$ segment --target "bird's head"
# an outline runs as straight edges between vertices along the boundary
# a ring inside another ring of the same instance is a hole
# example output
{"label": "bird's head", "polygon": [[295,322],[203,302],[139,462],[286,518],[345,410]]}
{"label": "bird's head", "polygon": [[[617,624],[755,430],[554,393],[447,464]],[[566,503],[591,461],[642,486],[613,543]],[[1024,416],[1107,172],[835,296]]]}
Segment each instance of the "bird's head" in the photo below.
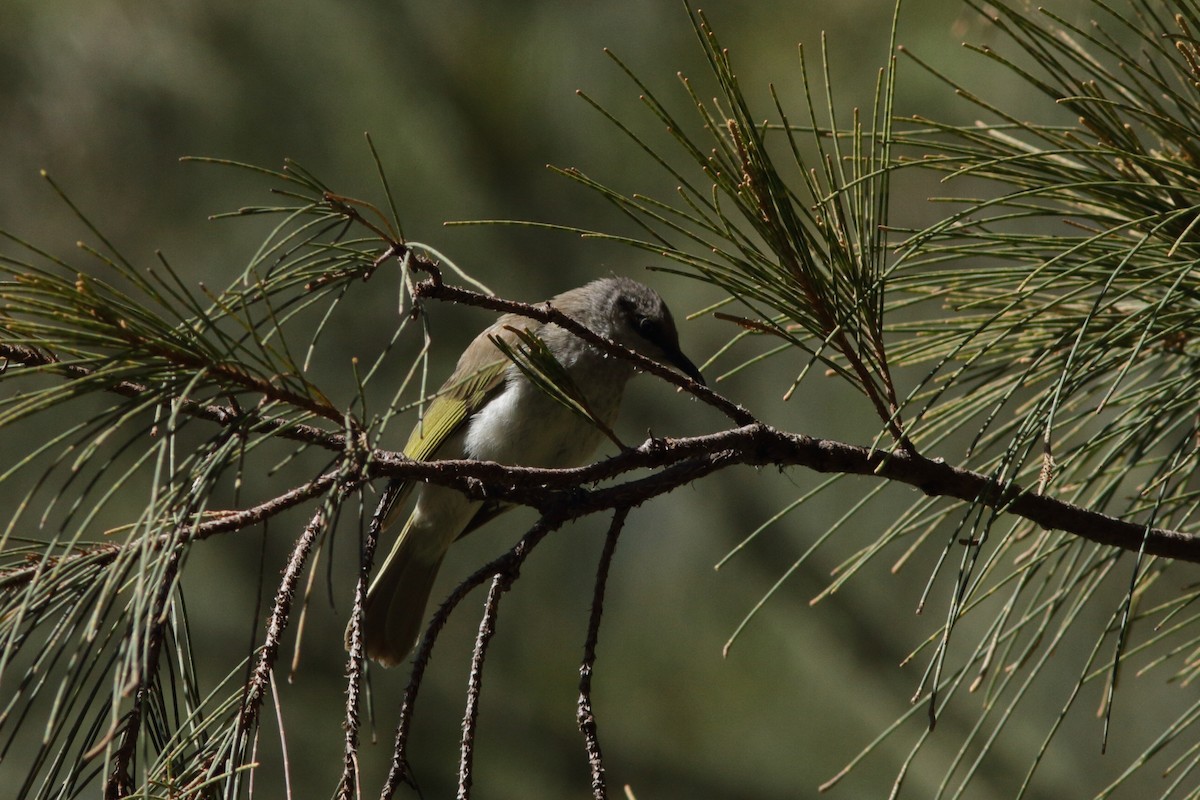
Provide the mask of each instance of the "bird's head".
{"label": "bird's head", "polygon": [[705,384],[704,378],[696,366],[682,352],[673,318],[665,302],[653,289],[637,281],[623,277],[611,277],[595,281],[575,291],[581,293],[581,298],[589,307],[594,329],[636,352],[661,364],[675,368],[698,383]]}

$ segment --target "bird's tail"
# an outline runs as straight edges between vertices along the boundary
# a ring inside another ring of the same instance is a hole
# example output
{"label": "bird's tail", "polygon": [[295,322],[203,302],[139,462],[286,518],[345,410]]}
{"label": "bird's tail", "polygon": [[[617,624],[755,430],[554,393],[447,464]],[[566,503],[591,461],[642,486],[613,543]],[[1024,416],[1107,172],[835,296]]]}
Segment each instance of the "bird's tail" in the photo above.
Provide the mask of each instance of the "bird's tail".
{"label": "bird's tail", "polygon": [[420,634],[427,604],[434,582],[446,552],[446,548],[430,547],[423,537],[415,535],[411,518],[401,532],[369,588],[364,609],[363,632],[366,655],[384,666],[394,666],[402,662],[411,650]]}
{"label": "bird's tail", "polygon": [[[445,548],[433,547],[414,530],[414,518],[410,517],[398,536],[369,587],[364,609],[362,632],[367,656],[385,666],[394,666],[402,662],[412,648],[420,632],[428,598],[445,553]],[[381,538],[398,516],[413,485],[397,481],[390,485],[381,501],[371,525],[378,527],[377,535]],[[350,646],[351,629],[348,625],[345,636],[347,650]]]}

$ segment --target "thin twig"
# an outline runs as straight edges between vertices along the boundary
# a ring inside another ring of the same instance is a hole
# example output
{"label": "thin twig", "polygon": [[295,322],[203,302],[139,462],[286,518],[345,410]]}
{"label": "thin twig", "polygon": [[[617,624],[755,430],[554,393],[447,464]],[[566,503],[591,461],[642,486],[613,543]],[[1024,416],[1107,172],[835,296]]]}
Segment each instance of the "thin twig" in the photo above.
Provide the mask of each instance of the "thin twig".
{"label": "thin twig", "polygon": [[381,515],[377,514],[372,517],[362,546],[359,571],[349,625],[347,668],[346,712],[344,725],[345,735],[343,774],[338,787],[337,800],[353,800],[357,796],[358,774],[357,756],[360,721],[359,713],[362,679],[366,664],[365,647],[362,630],[365,603],[376,546],[381,532],[383,520]]}
{"label": "thin twig", "polygon": [[[247,410],[216,404],[204,404],[182,398],[171,398],[169,402],[174,403],[182,414],[226,426],[237,425],[250,432],[276,435],[281,438],[319,446],[337,452],[345,451],[345,435],[332,433],[310,425],[275,419],[264,419]],[[94,374],[92,370],[76,365],[62,363],[54,356],[26,346],[0,342],[0,358],[26,367],[49,369],[73,380],[86,379]],[[109,392],[131,398],[144,398],[153,391],[149,386],[128,380],[116,382],[106,388]]]}
{"label": "thin twig", "polygon": [[401,782],[417,788],[407,760],[408,738],[416,702],[424,674],[429,662],[434,644],[452,612],[469,593],[497,571],[505,559],[509,558],[509,552],[485,565],[460,583],[435,612],[424,632],[420,643],[415,652],[412,669],[402,702],[394,740],[393,754],[388,776],[381,791],[381,800],[391,800]]}
{"label": "thin twig", "polygon": [[470,592],[494,575],[516,569],[528,554],[543,538],[562,525],[542,519],[537,522],[513,548],[481,567],[461,582],[439,607],[432,617],[415,652],[412,671],[403,699],[396,731],[393,755],[388,777],[381,792],[381,800],[391,800],[401,782],[416,787],[407,762],[407,744],[417,697],[434,646],[451,613]]}
{"label": "thin twig", "polygon": [[287,627],[297,585],[317,537],[326,524],[329,512],[325,506],[320,506],[317,510],[295,543],[282,575],[268,622],[266,634],[257,663],[245,694],[239,725],[244,733],[256,722],[278,654],[282,636]]}
{"label": "thin twig", "polygon": [[[343,470],[334,470],[320,476],[312,481],[250,508],[226,512],[210,512],[208,521],[193,525],[190,529],[189,543],[206,539],[217,534],[242,530],[256,525],[324,493],[339,481],[345,481],[342,491],[351,491],[365,480],[347,479]],[[103,566],[113,561],[127,546],[144,547],[141,541],[133,541],[123,545],[107,542],[75,547],[72,551],[56,558],[45,557],[26,566],[0,571],[0,590],[13,590],[34,578],[46,563],[65,563],[84,558],[95,558],[97,565]],[[177,539],[175,533],[161,535],[152,545],[152,549],[166,547]]]}
{"label": "thin twig", "polygon": [[473,757],[484,665],[488,645],[495,631],[500,599],[504,592],[510,587],[515,575],[507,570],[495,574],[484,605],[484,610],[472,655],[468,682],[466,706],[462,726],[460,749],[459,782],[456,800],[469,800],[473,776]]}
{"label": "thin twig", "polygon": [[501,566],[495,573],[485,604],[473,652],[468,682],[467,703],[463,721],[463,730],[460,748],[459,782],[457,800],[469,800],[471,786],[473,778],[473,760],[475,736],[482,682],[484,662],[488,645],[495,631],[500,599],[518,577],[521,567],[533,548],[554,528],[542,519],[501,559]]}
{"label": "thin twig", "polygon": [[583,659],[580,668],[579,697],[577,707],[577,721],[583,737],[591,774],[591,787],[595,800],[607,800],[605,771],[591,699],[591,687],[608,573],[619,537],[629,511],[629,507],[618,507],[614,514],[598,564]]}

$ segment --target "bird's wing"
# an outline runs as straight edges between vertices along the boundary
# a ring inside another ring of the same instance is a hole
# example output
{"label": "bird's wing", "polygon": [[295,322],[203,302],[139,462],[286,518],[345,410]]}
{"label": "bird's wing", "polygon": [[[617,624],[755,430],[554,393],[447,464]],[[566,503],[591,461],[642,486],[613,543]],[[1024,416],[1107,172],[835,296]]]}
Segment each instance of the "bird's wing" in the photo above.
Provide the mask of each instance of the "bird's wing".
{"label": "bird's wing", "polygon": [[[536,326],[531,320],[511,315],[504,315],[486,331],[472,342],[463,353],[454,372],[443,385],[415,426],[405,447],[404,454],[413,460],[422,461],[431,459],[474,413],[502,390],[509,361],[490,339],[494,336],[514,345],[519,339],[511,328],[526,329]],[[393,525],[412,486],[407,481],[394,480],[389,485],[376,513],[382,520],[382,528]]]}
{"label": "bird's wing", "polygon": [[423,461],[431,459],[446,442],[474,412],[502,388],[505,373],[508,361],[497,351],[499,358],[456,380],[454,375],[434,398],[412,431],[404,450],[405,455],[414,460]]}
{"label": "bird's wing", "polygon": [[472,342],[462,354],[455,370],[443,385],[412,432],[404,451],[405,455],[415,460],[430,460],[469,417],[494,397],[502,389],[509,361],[493,342],[491,338],[498,338],[514,346],[519,340],[511,328],[528,329],[534,324],[528,320],[505,315]]}

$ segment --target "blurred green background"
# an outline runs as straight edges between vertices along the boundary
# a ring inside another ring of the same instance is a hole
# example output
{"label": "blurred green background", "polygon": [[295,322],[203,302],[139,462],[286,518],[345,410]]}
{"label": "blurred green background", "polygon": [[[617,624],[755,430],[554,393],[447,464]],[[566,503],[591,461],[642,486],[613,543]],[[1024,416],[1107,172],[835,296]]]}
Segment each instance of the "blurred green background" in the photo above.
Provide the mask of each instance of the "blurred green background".
{"label": "blurred green background", "polygon": [[[676,71],[698,78],[703,97],[712,93],[686,13],[679,2],[423,2],[4,0],[0,10],[0,226],[66,255],[84,232],[37,176],[46,167],[128,258],[148,264],[160,248],[189,279],[221,286],[238,273],[267,229],[262,223],[206,221],[208,214],[269,200],[262,183],[243,173],[177,161],[182,154],[216,156],[275,167],[292,157],[341,192],[380,199],[363,131],[372,133],[398,197],[406,236],[436,246],[502,295],[537,300],[610,271],[640,276],[660,289],[680,317],[715,299],[705,287],[643,269],[653,262],[643,253],[562,234],[498,226],[441,227],[446,220],[501,218],[549,221],[625,232],[626,221],[599,199],[544,167],[574,166],[623,190],[668,193],[673,184],[574,93],[582,89],[663,145],[667,138],[638,103],[638,91],[601,50],[611,47],[662,97],[687,114]],[[942,620],[944,591],[924,617],[914,614],[929,557],[892,576],[886,553],[832,598],[810,608],[833,566],[866,542],[912,495],[892,493],[792,576],[724,659],[721,646],[747,611],[870,483],[856,480],[769,530],[717,573],[711,567],[746,534],[818,480],[802,471],[735,470],[658,500],[632,514],[613,566],[593,696],[613,794],[629,783],[639,798],[806,798],[905,709],[925,662],[897,665]],[[607,520],[595,519],[558,532],[536,552],[504,605],[485,680],[475,794],[476,798],[587,797],[587,763],[573,714],[594,569]],[[713,0],[702,5],[733,56],[749,96],[761,102],[771,81],[800,116],[798,41],[814,57],[827,30],[836,94],[845,105],[867,104],[886,51],[891,5],[874,0],[743,3]],[[291,683],[279,682],[295,796],[327,796],[339,775],[343,690],[341,633],[352,585],[352,536],[343,536],[333,574],[334,603],[318,579],[299,669]],[[207,679],[215,681],[261,631],[253,626],[256,601],[268,602],[291,540],[304,522],[271,527],[260,584],[258,534],[215,538],[196,549],[184,582]],[[453,792],[468,657],[482,595],[460,609],[439,645],[419,703],[412,764],[427,798]],[[1136,689],[1140,710],[1117,709],[1118,734],[1101,758],[1099,725],[1086,714],[1073,715],[1040,774],[1033,797],[1072,797],[1113,777],[1151,736],[1171,704],[1152,678]],[[864,402],[818,377],[787,403],[780,401],[800,365],[775,361],[716,387],[773,423],[800,432],[866,444],[877,429]],[[992,100],[1047,122],[1055,110],[960,48],[961,41],[995,42],[996,33],[956,0],[911,0],[903,13],[899,41],[946,71],[969,80],[975,70]],[[1068,652],[1027,701],[1038,713],[1010,724],[969,797],[1010,795],[1075,678],[1080,662]],[[311,378],[322,387],[349,387],[349,356],[368,357],[396,325],[396,279],[381,274],[331,332]],[[649,379],[636,381],[617,430],[626,440],[714,431],[725,421]],[[385,773],[405,670],[372,673],[374,725],[362,750],[364,793],[373,797]],[[907,777],[906,796],[930,796],[980,699],[960,697]],[[434,597],[513,542],[533,517],[518,511],[453,549]],[[923,729],[919,719],[832,792],[834,797],[884,797],[909,745]],[[901,74],[900,109],[962,122],[975,118],[944,86],[907,65]],[[434,307],[435,359],[443,378],[460,348],[488,319],[481,313]],[[710,356],[732,332],[718,320],[682,323],[683,347],[698,361]],[[900,221],[917,225],[937,218],[925,197],[939,190],[916,177],[901,184]],[[264,724],[258,797],[282,797],[278,738]],[[19,750],[0,765],[0,784],[22,771]],[[2,447],[17,453],[39,434],[33,427]],[[710,378],[737,363],[732,358],[709,367]]]}

